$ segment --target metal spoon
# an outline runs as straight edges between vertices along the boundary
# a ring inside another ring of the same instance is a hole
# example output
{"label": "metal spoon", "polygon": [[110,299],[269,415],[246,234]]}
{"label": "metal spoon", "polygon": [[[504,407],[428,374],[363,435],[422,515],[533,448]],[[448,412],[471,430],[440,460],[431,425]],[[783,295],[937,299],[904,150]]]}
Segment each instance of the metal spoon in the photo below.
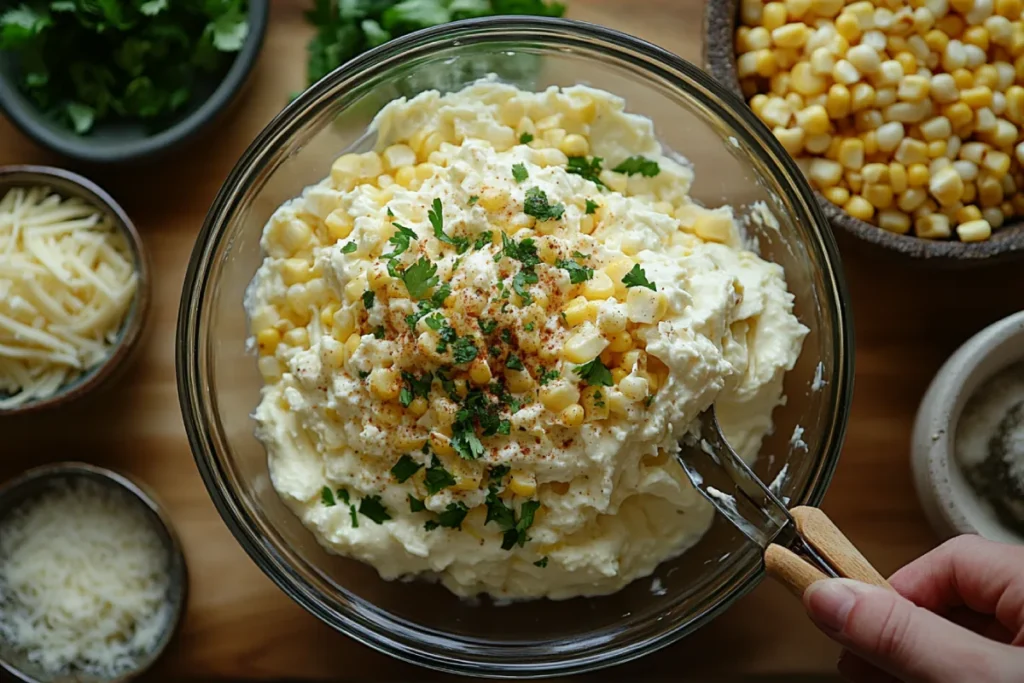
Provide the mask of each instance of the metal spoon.
{"label": "metal spoon", "polygon": [[816,508],[801,506],[790,511],[737,454],[726,441],[712,406],[699,415],[700,431],[698,435],[689,435],[681,442],[677,457],[688,477],[698,491],[720,512],[764,552],[767,573],[799,596],[810,584],[819,579],[846,577],[885,587],[890,586],[823,512]]}

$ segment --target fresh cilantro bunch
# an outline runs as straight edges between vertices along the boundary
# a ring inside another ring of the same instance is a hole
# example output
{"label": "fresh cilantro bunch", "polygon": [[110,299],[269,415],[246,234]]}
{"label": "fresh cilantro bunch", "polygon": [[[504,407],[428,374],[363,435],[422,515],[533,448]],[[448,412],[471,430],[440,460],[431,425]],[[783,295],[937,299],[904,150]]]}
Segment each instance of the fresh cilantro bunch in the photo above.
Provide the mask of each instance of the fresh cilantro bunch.
{"label": "fresh cilantro bunch", "polygon": [[142,120],[160,125],[188,104],[204,74],[220,74],[230,63],[248,36],[245,0],[29,0],[0,14],[0,50],[15,54],[20,72],[20,88],[46,113],[84,135],[98,122],[114,118]]}
{"label": "fresh cilantro bunch", "polygon": [[502,15],[562,16],[565,10],[563,3],[544,0],[314,0],[315,8],[307,13],[307,18],[317,29],[317,33],[308,46],[309,59],[307,73],[308,85],[312,84],[345,62],[363,52],[397,37],[422,29],[462,19]]}

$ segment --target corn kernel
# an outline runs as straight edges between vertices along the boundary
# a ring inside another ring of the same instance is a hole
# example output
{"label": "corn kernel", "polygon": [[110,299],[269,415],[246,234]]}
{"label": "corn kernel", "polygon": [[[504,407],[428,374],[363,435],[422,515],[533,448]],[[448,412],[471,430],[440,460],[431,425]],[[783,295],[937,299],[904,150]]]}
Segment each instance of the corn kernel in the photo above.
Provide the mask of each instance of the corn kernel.
{"label": "corn kernel", "polygon": [[982,162],[982,166],[990,171],[998,177],[1004,176],[1009,170],[1011,160],[1008,154],[990,149],[986,154]]}
{"label": "corn kernel", "polygon": [[735,228],[731,215],[725,211],[706,211],[699,214],[694,222],[694,233],[703,240],[724,243],[728,243],[733,239]]}
{"label": "corn kernel", "polygon": [[[525,497],[531,497],[535,495],[537,488],[536,476],[532,473],[518,470],[511,470],[509,482],[509,488],[515,495]],[[582,424],[582,414],[580,421]]]}
{"label": "corn kernel", "polygon": [[583,296],[579,296],[569,302],[564,311],[564,318],[568,326],[573,327],[579,326],[585,322],[595,322],[598,311],[598,307]]}
{"label": "corn kernel", "polygon": [[631,336],[627,331],[623,330],[612,337],[608,349],[614,352],[621,353],[628,351],[633,347],[633,340]]}
{"label": "corn kernel", "polygon": [[281,335],[279,331],[271,327],[260,331],[256,336],[257,345],[260,354],[265,355],[272,355],[281,341]]}
{"label": "corn kernel", "polygon": [[887,231],[899,234],[905,234],[909,232],[911,225],[911,221],[910,216],[899,211],[889,210],[879,211],[877,220],[879,227]]}
{"label": "corn kernel", "polygon": [[808,134],[814,135],[826,133],[830,128],[831,124],[825,107],[818,105],[813,105],[801,110],[796,113],[796,120],[798,125]]}
{"label": "corn kernel", "polygon": [[485,386],[492,380],[492,373],[486,360],[478,358],[472,362],[469,371],[470,380],[477,386]]}
{"label": "corn kernel", "polygon": [[608,397],[608,391],[605,387],[599,386],[589,386],[583,391],[581,402],[587,422],[603,420],[609,418]]}
{"label": "corn kernel", "polygon": [[966,104],[973,109],[978,109],[991,106],[992,100],[992,92],[990,88],[982,86],[983,87],[973,87],[960,91],[960,101]]}
{"label": "corn kernel", "polygon": [[432,452],[440,457],[451,457],[455,456],[455,451],[451,444],[451,439],[444,434],[438,431],[431,431],[428,439]]}
{"label": "corn kernel", "polygon": [[583,406],[577,404],[573,404],[563,410],[560,414],[560,419],[563,424],[568,427],[579,427],[584,422],[585,412]]}
{"label": "corn kernel", "polygon": [[876,209],[885,209],[892,205],[893,197],[893,191],[891,185],[881,184],[865,184],[861,195],[872,204]]}
{"label": "corn kernel", "polygon": [[799,128],[794,128],[788,129],[779,127],[775,127],[772,132],[788,153],[794,156],[798,156],[803,149],[804,135],[804,131]]}
{"label": "corn kernel", "polygon": [[629,289],[626,301],[626,309],[628,318],[633,322],[643,324],[652,324],[662,319],[668,311],[668,300],[663,292],[652,291],[644,287],[634,287]]}
{"label": "corn kernel", "polygon": [[426,399],[420,396],[411,401],[408,407],[409,410],[414,416],[419,417],[423,416],[428,410],[428,403]]}
{"label": "corn kernel", "polygon": [[553,412],[560,412],[570,405],[577,403],[580,397],[580,392],[576,385],[562,380],[541,387],[539,391],[539,400],[545,407]]}
{"label": "corn kernel", "polygon": [[839,148],[838,161],[846,168],[856,170],[860,169],[864,163],[864,143],[860,140],[856,138],[847,138],[842,141]]}
{"label": "corn kernel", "polygon": [[838,206],[842,206],[849,200],[850,194],[848,189],[841,187],[834,186],[823,191],[823,195],[832,203]]}
{"label": "corn kernel", "polygon": [[991,237],[992,231],[990,224],[986,221],[982,219],[968,222],[958,225],[956,229],[958,235],[961,241],[966,242],[970,242],[983,241]]}
{"label": "corn kernel", "polygon": [[328,234],[336,241],[347,238],[351,233],[354,226],[352,219],[346,211],[342,209],[336,209],[329,214],[325,220],[325,224],[328,230]]}
{"label": "corn kernel", "polygon": [[941,213],[934,213],[915,219],[915,232],[918,237],[928,239],[943,239],[947,238],[951,235],[949,218]]}
{"label": "corn kernel", "polygon": [[576,134],[569,134],[560,142],[559,149],[569,157],[578,156],[584,156],[589,154],[590,149],[589,142],[582,135]]}
{"label": "corn kernel", "polygon": [[[562,350],[562,355],[570,362],[577,364],[585,363],[599,356],[602,351],[608,346],[608,341],[601,336],[596,328],[592,326],[585,326],[580,330],[567,339]],[[630,292],[642,289],[649,292],[646,288],[632,288]]]}
{"label": "corn kernel", "polygon": [[378,398],[386,401],[398,398],[401,387],[400,376],[398,371],[392,368],[376,368],[370,372],[368,379],[368,386],[371,393]]}
{"label": "corn kernel", "polygon": [[592,278],[584,282],[582,289],[583,296],[590,300],[602,300],[607,299],[613,296],[615,290],[615,286],[608,274],[601,270],[596,270]]}
{"label": "corn kernel", "polygon": [[845,212],[855,218],[866,221],[870,220],[874,214],[874,206],[868,200],[863,197],[858,195],[853,195],[843,208]]}
{"label": "corn kernel", "polygon": [[[829,116],[833,119],[839,119],[848,115],[851,111],[851,93],[844,85],[837,83],[832,85],[828,92],[826,103],[826,110]],[[1021,93],[1024,94],[1024,88]]]}

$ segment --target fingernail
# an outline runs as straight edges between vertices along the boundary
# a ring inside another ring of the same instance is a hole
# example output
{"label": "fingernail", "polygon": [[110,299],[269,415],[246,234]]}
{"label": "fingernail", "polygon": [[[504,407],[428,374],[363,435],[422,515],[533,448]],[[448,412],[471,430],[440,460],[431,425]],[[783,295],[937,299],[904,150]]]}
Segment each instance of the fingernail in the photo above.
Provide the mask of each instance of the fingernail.
{"label": "fingernail", "polygon": [[805,591],[804,602],[809,615],[820,627],[835,632],[841,632],[856,601],[856,593],[840,579],[828,579],[815,582]]}

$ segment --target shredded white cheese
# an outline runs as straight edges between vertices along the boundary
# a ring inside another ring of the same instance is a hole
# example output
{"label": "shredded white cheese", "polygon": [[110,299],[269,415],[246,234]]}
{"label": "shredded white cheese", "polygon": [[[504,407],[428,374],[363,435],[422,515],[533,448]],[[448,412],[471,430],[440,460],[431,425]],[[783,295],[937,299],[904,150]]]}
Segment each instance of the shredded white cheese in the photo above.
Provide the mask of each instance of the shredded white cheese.
{"label": "shredded white cheese", "polygon": [[88,479],[67,480],[21,507],[0,523],[0,637],[45,671],[52,674],[85,673],[109,679],[134,669],[140,657],[151,651],[169,626],[172,609],[169,600],[169,555],[147,511],[127,493]]}
{"label": "shredded white cheese", "polygon": [[14,408],[31,400],[50,397],[61,385],[102,362],[109,353],[137,289],[137,273],[126,239],[101,212],[81,199],[64,199],[47,188],[11,189],[0,201],[0,409]]}

